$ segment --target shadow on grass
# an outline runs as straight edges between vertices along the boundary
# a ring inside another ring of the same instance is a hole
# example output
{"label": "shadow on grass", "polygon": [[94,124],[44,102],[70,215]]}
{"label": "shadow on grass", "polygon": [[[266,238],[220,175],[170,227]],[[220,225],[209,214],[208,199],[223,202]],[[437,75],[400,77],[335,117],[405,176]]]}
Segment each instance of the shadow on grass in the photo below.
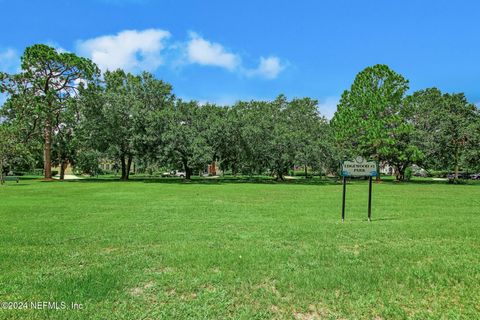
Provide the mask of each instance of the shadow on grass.
{"label": "shadow on grass", "polygon": [[262,184],[274,184],[297,185],[333,185],[339,183],[332,179],[321,179],[317,178],[309,179],[295,179],[279,181],[273,178],[267,177],[230,177],[212,178],[194,177],[190,180],[186,180],[181,178],[143,177],[133,177],[127,181],[123,181],[119,179],[109,178],[110,179],[98,178],[93,178],[78,180],[71,180],[67,182],[96,182],[100,183],[105,182],[118,182],[133,183],[137,182],[167,184],[197,184],[208,185],[231,184],[241,184],[245,183]]}
{"label": "shadow on grass", "polygon": [[[342,178],[323,178],[315,177],[306,179],[302,177],[296,177],[292,179],[278,180],[269,176],[240,176],[236,177],[230,176],[215,178],[194,176],[191,180],[186,180],[182,178],[170,177],[134,176],[126,181],[121,180],[117,177],[101,177],[95,178],[96,177],[73,180],[65,180],[41,181],[41,178],[32,178],[34,177],[22,178],[20,181],[36,180],[47,183],[51,182],[70,183],[110,183],[114,182],[121,183],[148,183],[171,184],[195,184],[208,185],[231,184],[240,184],[244,183],[255,184],[271,184],[294,185],[342,185]],[[373,180],[374,185],[378,184],[401,185],[448,185],[447,181],[432,180],[427,178],[423,179],[416,179],[409,181],[397,181],[389,177],[384,177],[379,181]],[[346,184],[367,184],[369,179],[359,178],[348,178]],[[474,181],[472,180],[460,185],[476,186],[480,186],[480,181]]]}
{"label": "shadow on grass", "polygon": [[372,222],[377,221],[389,221],[402,220],[398,217],[385,217],[383,218],[372,218]]}

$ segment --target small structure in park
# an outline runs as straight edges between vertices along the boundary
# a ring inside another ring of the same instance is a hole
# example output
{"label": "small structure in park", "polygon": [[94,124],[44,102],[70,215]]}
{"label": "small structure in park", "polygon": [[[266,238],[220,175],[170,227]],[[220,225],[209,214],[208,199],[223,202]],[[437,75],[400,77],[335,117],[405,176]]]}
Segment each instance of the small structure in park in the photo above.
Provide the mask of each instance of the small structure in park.
{"label": "small structure in park", "polygon": [[369,161],[362,157],[358,156],[353,160],[345,160],[341,162],[341,175],[343,178],[343,186],[342,209],[342,222],[344,222],[345,216],[345,207],[346,185],[346,177],[369,177],[369,184],[368,207],[368,221],[371,222],[371,210],[372,188],[372,177],[379,176],[378,166],[378,162],[373,160]]}
{"label": "small structure in park", "polygon": [[208,164],[207,170],[207,174],[211,176],[215,176],[223,174],[222,173],[222,171],[219,166],[217,162],[215,161],[213,161],[209,166]]}

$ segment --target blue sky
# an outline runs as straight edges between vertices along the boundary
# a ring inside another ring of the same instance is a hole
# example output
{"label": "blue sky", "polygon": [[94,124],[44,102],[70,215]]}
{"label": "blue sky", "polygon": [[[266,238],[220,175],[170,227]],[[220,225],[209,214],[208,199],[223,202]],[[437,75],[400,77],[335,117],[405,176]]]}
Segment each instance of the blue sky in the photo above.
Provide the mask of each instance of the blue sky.
{"label": "blue sky", "polygon": [[173,84],[176,95],[205,102],[231,103],[239,99],[271,99],[283,92],[290,98],[307,96],[319,99],[321,111],[328,116],[332,115],[341,93],[350,86],[356,74],[367,66],[383,62],[410,80],[411,91],[434,86],[446,92],[465,92],[471,102],[480,103],[480,1],[340,1],[269,1],[186,1],[120,0],[44,1],[0,0],[0,70],[14,72],[25,47],[35,43],[48,43],[58,48],[90,57],[103,68],[122,67],[132,72],[147,69],[162,79]]}

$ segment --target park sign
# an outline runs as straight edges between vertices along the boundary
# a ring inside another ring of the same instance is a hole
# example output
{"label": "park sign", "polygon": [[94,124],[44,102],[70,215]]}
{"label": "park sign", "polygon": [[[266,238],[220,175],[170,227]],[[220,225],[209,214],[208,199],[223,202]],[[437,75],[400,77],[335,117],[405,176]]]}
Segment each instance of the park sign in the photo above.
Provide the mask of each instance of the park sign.
{"label": "park sign", "polygon": [[358,156],[353,160],[344,160],[341,164],[341,175],[345,177],[370,177],[378,175],[378,165],[376,161],[369,161],[362,157]]}
{"label": "park sign", "polygon": [[346,193],[347,177],[369,177],[368,207],[368,221],[371,222],[371,214],[372,192],[372,177],[379,175],[378,165],[378,161],[368,161],[362,157],[358,156],[353,160],[345,160],[341,162],[341,175],[343,178],[343,186],[342,209],[342,222],[344,222],[345,216],[345,205]]}

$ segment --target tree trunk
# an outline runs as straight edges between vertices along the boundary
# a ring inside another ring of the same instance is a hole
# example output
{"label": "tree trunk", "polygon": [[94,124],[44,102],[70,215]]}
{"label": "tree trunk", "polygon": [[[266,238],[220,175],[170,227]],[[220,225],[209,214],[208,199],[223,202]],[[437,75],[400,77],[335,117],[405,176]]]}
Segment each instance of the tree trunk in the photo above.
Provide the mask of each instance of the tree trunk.
{"label": "tree trunk", "polygon": [[402,167],[397,167],[396,180],[399,181],[404,181],[405,179],[405,169]]}
{"label": "tree trunk", "polygon": [[3,163],[4,165],[3,158],[0,162],[0,185],[3,185],[4,183],[4,177],[3,172],[4,174]]}
{"label": "tree trunk", "polygon": [[375,178],[377,183],[381,182],[381,179],[380,170],[378,170],[377,175]]}
{"label": "tree trunk", "polygon": [[129,176],[131,168],[132,161],[132,157],[130,154],[128,157],[126,169],[126,173],[125,180],[128,180],[129,178]]}
{"label": "tree trunk", "polygon": [[185,172],[185,178],[186,180],[190,180],[191,178],[192,172],[193,170],[188,166],[188,162],[186,160],[182,160]]}
{"label": "tree trunk", "polygon": [[279,181],[284,181],[284,179],[283,175],[282,170],[277,170],[277,175],[276,173],[277,177],[276,180]]}
{"label": "tree trunk", "polygon": [[65,172],[66,167],[68,163],[66,161],[62,161],[61,163],[60,161],[60,180],[64,180]]}
{"label": "tree trunk", "polygon": [[126,164],[125,157],[123,154],[121,157],[121,178],[119,179],[124,180],[128,179],[127,178],[126,169]]}
{"label": "tree trunk", "polygon": [[185,167],[185,171],[186,177],[185,175],[186,180],[190,180],[191,178],[192,173],[192,169],[188,167]]}
{"label": "tree trunk", "polygon": [[51,166],[52,168],[51,159],[51,153],[52,135],[52,131],[51,120],[47,118],[45,125],[44,132],[44,179],[47,180],[51,180],[52,178],[52,173]]}
{"label": "tree trunk", "polygon": [[305,164],[304,169],[305,173],[305,177],[307,180],[308,176],[308,168],[306,164]]}
{"label": "tree trunk", "polygon": [[458,178],[459,173],[458,152],[459,154],[458,150],[458,146],[455,151],[455,172],[454,179],[457,180]]}

